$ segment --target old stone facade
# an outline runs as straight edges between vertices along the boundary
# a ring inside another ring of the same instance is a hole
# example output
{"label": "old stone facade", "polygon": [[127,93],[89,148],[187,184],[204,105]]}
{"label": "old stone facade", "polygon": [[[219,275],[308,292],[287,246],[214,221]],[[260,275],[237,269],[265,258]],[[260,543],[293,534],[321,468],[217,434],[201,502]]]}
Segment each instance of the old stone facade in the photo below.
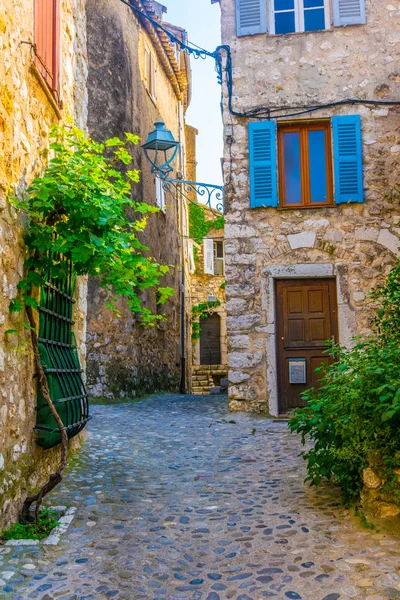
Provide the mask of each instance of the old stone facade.
{"label": "old stone facade", "polygon": [[[398,6],[379,0],[366,0],[363,18],[364,1],[356,2],[361,14],[346,26],[337,19],[338,1],[320,2],[326,19],[318,25],[319,31],[303,31],[308,17],[300,13],[300,3],[295,3],[296,32],[273,35],[269,32],[287,27],[291,17],[282,22],[274,12],[273,0],[259,0],[259,30],[246,31],[234,0],[221,0],[222,22],[222,43],[230,46],[232,53],[232,105],[235,112],[243,114],[260,106],[271,109],[271,125],[256,125],[272,136],[267,162],[256,164],[257,155],[248,147],[256,118],[231,114],[228,105],[228,87],[224,76],[224,99],[226,211],[225,242],[227,292],[227,321],[229,352],[230,406],[232,410],[248,410],[281,414],[291,408],[286,399],[287,386],[296,386],[296,368],[301,384],[299,392],[312,382],[312,366],[306,360],[303,327],[321,327],[320,335],[333,335],[342,345],[351,345],[353,336],[369,330],[371,318],[369,292],[383,278],[392,265],[399,248],[399,203],[390,201],[391,190],[399,184],[400,129],[399,108],[392,105],[354,103],[332,104],[349,99],[391,102],[400,99],[400,77],[398,71],[400,44],[400,12]],[[307,177],[318,186],[322,176],[311,172],[312,155],[299,157],[299,177],[295,176],[296,152],[289,146],[282,146],[285,133],[299,135],[325,127],[326,165],[331,197],[314,208],[310,200],[307,206],[290,206],[289,191],[296,185],[307,186]],[[361,138],[352,137],[362,167],[359,173],[357,197],[348,197],[340,204],[340,185],[346,183],[345,168],[335,134],[335,117],[354,116],[351,123],[361,123]],[[267,176],[276,193],[258,203],[256,187],[260,173]],[[332,327],[326,327],[322,308],[324,293],[329,310]],[[307,317],[305,307],[307,293],[317,302]],[[269,113],[265,110],[258,122],[266,124]],[[314,106],[313,111],[304,113],[304,107]],[[292,301],[300,308],[288,308]]]}
{"label": "old stone facade", "polygon": [[[59,449],[44,451],[36,447],[34,434],[36,394],[33,363],[28,334],[17,336],[4,333],[24,320],[23,315],[11,316],[8,311],[9,301],[17,295],[16,287],[23,274],[25,251],[23,239],[25,222],[11,206],[9,199],[12,194],[20,194],[45,165],[49,136],[49,128],[66,116],[72,116],[80,127],[85,127],[87,111],[86,78],[86,48],[84,3],[79,0],[64,0],[60,2],[59,65],[60,95],[55,97],[35,66],[34,40],[34,1],[7,0],[0,5],[0,273],[1,280],[0,311],[0,528],[15,517],[25,496],[43,482],[59,460]],[[85,356],[85,284],[81,281],[76,290],[75,331],[82,361]]]}
{"label": "old stone facade", "polygon": [[[198,243],[194,242],[194,269],[191,279],[191,299],[193,310],[201,304],[208,303],[211,299],[211,311],[206,311],[203,316],[194,316],[192,327],[194,323],[199,323],[199,330],[193,328],[192,351],[192,392],[196,394],[206,394],[210,392],[210,387],[219,386],[221,378],[226,378],[228,370],[227,361],[226,305],[224,266],[224,259],[216,259],[211,272],[205,272],[205,260],[204,253],[205,243],[212,244],[215,255],[220,247],[223,254],[224,236],[223,229],[217,229],[210,227],[207,239]],[[216,217],[206,208],[206,220],[213,221]],[[214,300],[218,301],[219,305],[213,305]]]}
{"label": "old stone facade", "polygon": [[[189,232],[191,236],[190,245],[190,302],[193,310],[190,328],[191,336],[191,380],[189,388],[193,394],[209,394],[210,388],[220,384],[221,378],[226,378],[227,374],[226,302],[225,293],[224,261],[223,254],[224,239],[223,228],[209,227],[206,240],[196,237],[196,228],[191,221],[194,217],[189,205]],[[197,181],[196,138],[199,131],[187,124],[185,128],[186,138],[186,154],[187,176],[189,181]],[[199,305],[207,303],[210,298],[219,302],[219,306],[212,306],[208,327],[201,328],[202,323],[206,322],[204,318],[200,318],[197,309]],[[218,211],[203,207],[203,213],[196,212],[208,223],[214,222],[218,216],[222,216]],[[205,264],[204,253],[205,243],[213,255],[213,259],[208,269]],[[189,202],[198,203],[197,191],[193,190],[188,195]],[[218,248],[220,257],[214,256]]]}
{"label": "old stone facade", "polygon": [[[166,317],[160,328],[142,328],[123,300],[117,304],[122,316],[118,317],[103,306],[107,296],[94,279],[89,281],[88,324],[88,380],[90,393],[97,397],[131,397],[149,392],[177,388],[181,361],[180,339],[181,283],[181,265],[183,261],[187,280],[189,276],[187,246],[187,208],[175,190],[161,190],[139,144],[134,151],[134,167],[140,170],[141,180],[133,192],[137,200],[161,206],[160,212],[149,217],[146,229],[141,239],[149,247],[149,253],[157,262],[171,266],[170,274],[164,278],[162,285],[174,288],[176,294],[164,307],[157,307],[155,291],[149,291],[143,295],[144,305],[154,312],[161,311]],[[190,70],[188,57],[147,19],[116,0],[87,1],[86,8],[88,36],[89,74],[89,130],[94,139],[100,140],[130,132],[140,135],[142,145],[158,120],[162,121],[180,143],[180,153],[175,167],[184,177],[186,169],[184,115],[190,99]],[[153,0],[144,3],[138,0],[133,3],[140,11],[161,22],[166,8]],[[186,302],[185,322],[186,328],[186,353],[190,348],[190,304]],[[167,24],[179,39],[184,40],[186,33],[180,28]],[[186,376],[188,380],[190,363],[187,359]]]}

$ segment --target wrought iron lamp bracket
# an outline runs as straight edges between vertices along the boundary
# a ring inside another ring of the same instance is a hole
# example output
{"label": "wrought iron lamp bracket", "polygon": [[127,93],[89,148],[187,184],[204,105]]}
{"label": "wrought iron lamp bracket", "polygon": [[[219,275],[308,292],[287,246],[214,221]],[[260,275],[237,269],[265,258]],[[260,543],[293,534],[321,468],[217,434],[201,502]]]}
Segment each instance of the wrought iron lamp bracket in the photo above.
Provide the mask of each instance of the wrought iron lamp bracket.
{"label": "wrought iron lamp bracket", "polygon": [[[186,180],[179,178],[169,178],[165,172],[158,168],[154,170],[162,181],[163,189],[169,192],[173,190],[177,191],[189,202],[196,205],[202,205],[208,208],[214,216],[220,216],[223,212],[224,190],[223,186]],[[194,195],[198,201],[193,200]]]}

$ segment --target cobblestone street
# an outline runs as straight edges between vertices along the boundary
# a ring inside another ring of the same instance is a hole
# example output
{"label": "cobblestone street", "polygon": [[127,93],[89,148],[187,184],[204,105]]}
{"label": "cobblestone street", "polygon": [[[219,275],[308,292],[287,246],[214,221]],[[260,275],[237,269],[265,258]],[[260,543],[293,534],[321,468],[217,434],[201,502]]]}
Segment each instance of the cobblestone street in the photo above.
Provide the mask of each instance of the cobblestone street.
{"label": "cobblestone street", "polygon": [[2,599],[82,600],[112,598],[122,599],[259,600],[263,598],[317,600],[400,598],[400,546],[398,541],[383,533],[361,528],[340,505],[338,493],[329,485],[313,491],[303,484],[305,471],[298,438],[288,432],[286,422],[276,422],[252,415],[227,413],[226,398],[167,395],[128,404],[93,407],[88,439],[79,455],[73,459],[65,481],[47,503],[77,507],[76,517],[58,547],[0,547],[0,595]]}

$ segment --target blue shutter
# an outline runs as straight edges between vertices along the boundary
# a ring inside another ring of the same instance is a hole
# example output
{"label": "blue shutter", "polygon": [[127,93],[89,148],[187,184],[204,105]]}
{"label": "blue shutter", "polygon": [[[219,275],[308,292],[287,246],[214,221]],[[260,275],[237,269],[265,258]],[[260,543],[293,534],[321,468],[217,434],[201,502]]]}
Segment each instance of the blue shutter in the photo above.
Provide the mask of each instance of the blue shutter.
{"label": "blue shutter", "polygon": [[342,26],[358,24],[365,24],[366,22],[365,0],[333,0],[333,22],[334,26]]}
{"label": "blue shutter", "polygon": [[249,135],[249,161],[250,183],[250,207],[253,208],[264,206],[276,207],[278,205],[277,184],[276,130],[276,123],[273,121],[261,121],[259,122],[250,122],[248,127]]}
{"label": "blue shutter", "polygon": [[349,115],[332,117],[334,158],[335,198],[336,204],[351,202],[364,202],[363,178],[362,155],[361,124],[361,120],[360,115]]}
{"label": "blue shutter", "polygon": [[267,32],[267,0],[235,0],[236,6],[236,22],[237,36],[241,36],[259,34]]}

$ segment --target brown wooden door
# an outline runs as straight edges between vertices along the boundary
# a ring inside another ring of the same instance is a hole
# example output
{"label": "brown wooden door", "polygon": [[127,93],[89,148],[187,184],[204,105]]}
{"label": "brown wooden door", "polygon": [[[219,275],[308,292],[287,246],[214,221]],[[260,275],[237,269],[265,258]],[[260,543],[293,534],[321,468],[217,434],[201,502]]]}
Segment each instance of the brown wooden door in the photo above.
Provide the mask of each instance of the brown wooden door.
{"label": "brown wooden door", "polygon": [[214,314],[200,319],[200,326],[201,330],[200,337],[200,363],[203,365],[217,365],[221,364],[221,344],[220,340],[221,336],[221,331],[220,318],[218,314]]}
{"label": "brown wooden door", "polygon": [[284,414],[296,407],[304,406],[304,402],[300,396],[301,392],[318,384],[318,375],[314,370],[323,363],[332,363],[331,359],[324,354],[327,340],[333,337],[336,341],[338,337],[336,292],[336,284],[334,279],[304,279],[302,280],[280,280],[276,282],[277,316],[277,344],[279,408],[280,413]]}

